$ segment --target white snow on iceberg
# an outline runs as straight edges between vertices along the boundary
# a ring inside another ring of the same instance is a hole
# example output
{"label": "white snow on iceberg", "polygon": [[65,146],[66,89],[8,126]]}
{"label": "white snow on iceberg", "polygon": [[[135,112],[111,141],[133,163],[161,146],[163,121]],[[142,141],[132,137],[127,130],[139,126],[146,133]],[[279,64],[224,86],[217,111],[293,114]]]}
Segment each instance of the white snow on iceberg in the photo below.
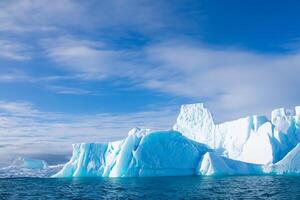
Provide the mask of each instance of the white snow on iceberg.
{"label": "white snow on iceberg", "polygon": [[289,175],[296,174],[300,174],[300,144],[298,144],[295,148],[288,153],[282,160],[272,165],[266,167],[265,171],[266,173],[281,174],[291,174]]}
{"label": "white snow on iceberg", "polygon": [[259,164],[269,164],[274,163],[280,160],[300,141],[299,126],[299,121],[297,116],[293,116],[284,109],[277,109],[272,112],[272,121],[268,120],[266,116],[251,116],[219,124],[215,124],[209,111],[201,104],[190,104],[188,105],[183,105],[182,107],[176,123],[173,128],[189,138],[198,142],[206,144],[216,151],[218,154],[232,159]]}
{"label": "white snow on iceberg", "polygon": [[261,174],[263,173],[261,165],[248,163],[243,162],[234,160],[224,157],[220,156],[213,152],[207,152],[204,156],[199,167],[198,174],[199,175],[211,176],[212,175],[256,175]]}

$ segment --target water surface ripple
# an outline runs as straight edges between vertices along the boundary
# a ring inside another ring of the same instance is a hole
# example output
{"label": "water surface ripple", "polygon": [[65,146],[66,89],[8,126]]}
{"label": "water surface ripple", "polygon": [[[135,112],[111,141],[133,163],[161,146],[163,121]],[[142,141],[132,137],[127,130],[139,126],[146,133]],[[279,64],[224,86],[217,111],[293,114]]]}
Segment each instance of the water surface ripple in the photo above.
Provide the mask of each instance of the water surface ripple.
{"label": "water surface ripple", "polygon": [[14,178],[0,179],[0,199],[58,199],[173,199],[265,199],[300,199],[300,177],[294,176],[228,176],[226,177],[167,177],[145,178],[67,178],[63,179],[39,178]]}

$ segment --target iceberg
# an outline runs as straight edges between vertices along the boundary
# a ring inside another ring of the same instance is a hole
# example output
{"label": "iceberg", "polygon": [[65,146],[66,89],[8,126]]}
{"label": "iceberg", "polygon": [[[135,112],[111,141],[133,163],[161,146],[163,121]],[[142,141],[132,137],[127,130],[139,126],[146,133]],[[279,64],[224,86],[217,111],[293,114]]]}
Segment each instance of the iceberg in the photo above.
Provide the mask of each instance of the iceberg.
{"label": "iceberg", "polygon": [[182,105],[177,120],[172,129],[168,130],[156,130],[137,128],[131,129],[125,139],[106,143],[83,143],[73,144],[73,151],[71,159],[65,165],[50,166],[44,161],[19,157],[10,167],[0,169],[0,177],[9,176],[17,177],[24,176],[53,177],[57,178],[66,177],[141,177],[198,175],[203,176],[236,175],[283,174],[300,174],[300,106],[295,107],[295,111],[290,111],[284,108],[274,109],[269,120],[266,116],[254,115],[218,124],[214,122],[212,115],[203,103]]}
{"label": "iceberg", "polygon": [[211,113],[201,104],[190,104],[181,106],[180,113],[173,128],[189,138],[198,142],[206,144],[220,155],[232,159],[250,163],[261,164],[270,164],[275,163],[280,160],[292,149],[296,146],[300,139],[299,128],[299,117],[294,116],[283,108],[277,109],[272,112],[271,120],[268,120],[266,116],[259,116],[255,115],[219,124],[214,123]]}
{"label": "iceberg", "polygon": [[13,163],[9,166],[14,167],[22,168],[33,169],[44,169],[48,167],[48,165],[46,161],[42,160],[35,159],[29,158],[20,157],[13,161]]}
{"label": "iceberg", "polygon": [[189,139],[176,131],[152,131],[140,129],[132,129],[125,140],[104,144],[85,144],[85,143],[73,145],[73,154],[71,160],[64,166],[62,170],[52,177],[91,177],[95,176],[108,177],[137,177],[141,176],[145,177],[150,176],[173,176],[196,175],[198,164],[204,154],[210,150],[207,146]]}
{"label": "iceberg", "polygon": [[201,175],[205,176],[218,175],[239,175],[300,173],[300,155],[299,151],[300,131],[299,106],[295,108],[295,114],[283,108],[273,110],[270,121],[266,116],[254,115],[219,124],[214,123],[213,117],[203,104],[196,104],[182,105],[179,115],[173,129],[168,131],[160,131],[147,129],[135,128],[130,131],[125,139],[118,141],[100,144],[92,143],[73,144],[73,154],[71,160],[57,173],[52,177],[132,177]]}
{"label": "iceberg", "polygon": [[40,178],[50,177],[58,172],[62,169],[63,165],[56,165],[50,166],[46,161],[42,160],[35,159],[29,158],[20,157],[18,158],[12,162],[12,164],[7,167],[0,168],[0,178],[15,177],[42,177]]}

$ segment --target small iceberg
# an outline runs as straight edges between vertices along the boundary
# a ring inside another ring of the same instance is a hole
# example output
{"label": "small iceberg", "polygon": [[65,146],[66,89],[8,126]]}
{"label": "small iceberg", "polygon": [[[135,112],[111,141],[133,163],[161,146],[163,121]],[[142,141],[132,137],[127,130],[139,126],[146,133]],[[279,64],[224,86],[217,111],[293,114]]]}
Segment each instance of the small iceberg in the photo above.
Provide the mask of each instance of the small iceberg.
{"label": "small iceberg", "polygon": [[15,160],[8,167],[0,168],[0,178],[6,178],[11,177],[9,178],[18,177],[50,177],[62,169],[63,165],[56,165],[52,166],[48,165],[46,161],[42,160],[34,159],[30,158],[20,157]]}

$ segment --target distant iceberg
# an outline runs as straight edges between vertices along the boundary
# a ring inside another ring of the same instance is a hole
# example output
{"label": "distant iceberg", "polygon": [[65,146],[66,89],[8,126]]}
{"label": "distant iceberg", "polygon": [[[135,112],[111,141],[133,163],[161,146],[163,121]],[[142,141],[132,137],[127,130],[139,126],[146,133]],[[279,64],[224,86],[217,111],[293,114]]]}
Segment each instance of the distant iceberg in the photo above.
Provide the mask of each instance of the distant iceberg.
{"label": "distant iceberg", "polygon": [[37,159],[28,158],[22,157],[20,157],[15,160],[8,167],[0,168],[0,178],[17,177],[49,177],[55,174],[62,169],[63,165],[59,165],[49,166],[46,161]]}
{"label": "distant iceberg", "polygon": [[43,160],[29,158],[21,157],[20,157],[13,161],[13,163],[9,166],[12,168],[19,168],[34,169],[38,169],[43,170],[41,169],[46,169],[48,166],[47,162]]}
{"label": "distant iceberg", "polygon": [[125,140],[100,144],[89,143],[73,144],[73,155],[71,159],[54,177],[91,177],[95,176],[106,177],[123,177],[168,176],[201,175],[209,176],[214,175],[242,175],[265,174],[300,174],[300,148],[299,144],[300,138],[300,106],[296,107],[294,112],[289,112],[283,108],[277,109],[272,112],[270,121],[266,116],[251,116],[219,124],[215,124],[211,113],[201,104],[195,104],[183,105],[173,129],[168,131],[158,131],[136,128],[131,130]]}

